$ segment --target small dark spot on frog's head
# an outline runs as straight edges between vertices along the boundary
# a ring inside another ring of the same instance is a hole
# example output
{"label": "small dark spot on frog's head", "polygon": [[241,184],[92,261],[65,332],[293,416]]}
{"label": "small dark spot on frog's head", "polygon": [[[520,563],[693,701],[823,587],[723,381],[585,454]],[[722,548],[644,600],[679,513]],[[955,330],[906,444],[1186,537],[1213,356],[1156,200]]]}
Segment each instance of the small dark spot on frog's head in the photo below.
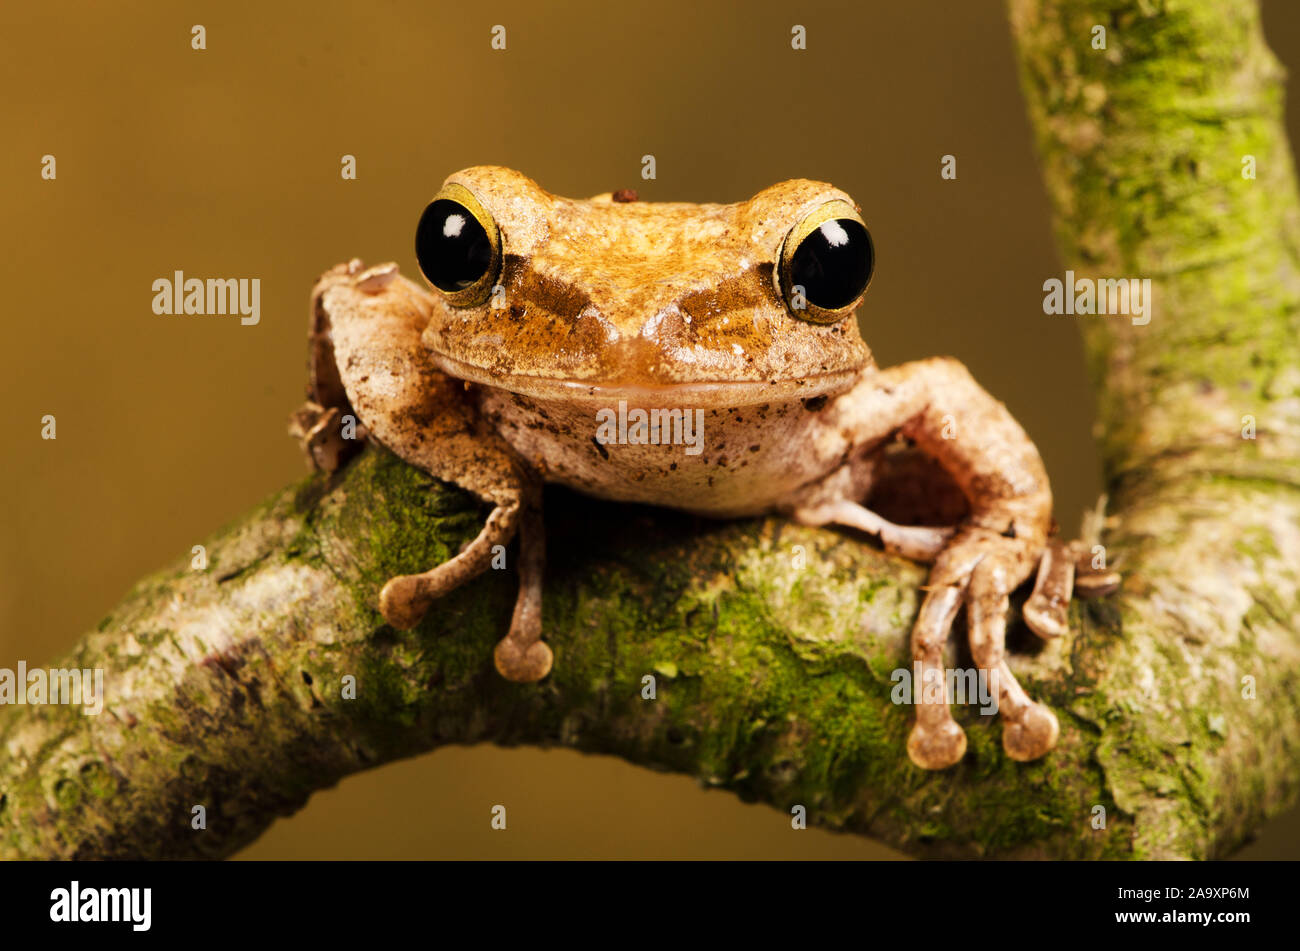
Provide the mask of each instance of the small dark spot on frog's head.
{"label": "small dark spot on frog's head", "polygon": [[301,670],[301,676],[304,683],[309,686],[313,684],[313,680],[310,674],[305,670]]}
{"label": "small dark spot on frog's head", "polygon": [[634,189],[625,189],[616,190],[612,195],[612,201],[616,203],[629,203],[639,201],[639,193]]}
{"label": "small dark spot on frog's head", "polygon": [[821,410],[828,402],[828,396],[825,394],[803,400],[804,405],[807,410],[811,412],[816,412]]}
{"label": "small dark spot on frog's head", "polygon": [[666,733],[666,738],[670,744],[679,745],[685,742],[685,736],[677,727],[669,727]]}
{"label": "small dark spot on frog's head", "polygon": [[1006,530],[1001,533],[1002,537],[1013,539],[1017,538],[1016,528],[1014,521],[1010,521]]}

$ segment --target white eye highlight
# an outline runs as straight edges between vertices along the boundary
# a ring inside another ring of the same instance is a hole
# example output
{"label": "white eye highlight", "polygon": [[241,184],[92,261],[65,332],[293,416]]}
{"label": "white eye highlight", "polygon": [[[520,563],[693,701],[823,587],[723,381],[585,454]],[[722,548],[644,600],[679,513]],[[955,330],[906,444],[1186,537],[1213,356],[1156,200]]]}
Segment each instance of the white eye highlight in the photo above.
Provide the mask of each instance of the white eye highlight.
{"label": "white eye highlight", "polygon": [[832,219],[821,224],[818,229],[826,239],[829,245],[833,247],[842,247],[847,245],[850,239],[848,233],[838,220]]}

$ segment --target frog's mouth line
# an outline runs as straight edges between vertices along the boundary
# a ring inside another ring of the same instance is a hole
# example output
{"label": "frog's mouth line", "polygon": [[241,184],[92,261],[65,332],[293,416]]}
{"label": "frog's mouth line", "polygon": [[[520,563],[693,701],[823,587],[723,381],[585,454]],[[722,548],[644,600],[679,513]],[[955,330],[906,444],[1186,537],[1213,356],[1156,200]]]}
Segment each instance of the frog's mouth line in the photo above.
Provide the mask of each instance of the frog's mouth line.
{"label": "frog's mouth line", "polygon": [[762,381],[697,381],[677,383],[658,383],[616,382],[602,383],[498,373],[433,351],[430,356],[439,370],[457,379],[542,400],[578,401],[611,405],[619,400],[635,400],[641,405],[667,407],[696,407],[749,406],[772,402],[809,399],[846,390],[861,376],[863,369],[854,369],[788,380]]}

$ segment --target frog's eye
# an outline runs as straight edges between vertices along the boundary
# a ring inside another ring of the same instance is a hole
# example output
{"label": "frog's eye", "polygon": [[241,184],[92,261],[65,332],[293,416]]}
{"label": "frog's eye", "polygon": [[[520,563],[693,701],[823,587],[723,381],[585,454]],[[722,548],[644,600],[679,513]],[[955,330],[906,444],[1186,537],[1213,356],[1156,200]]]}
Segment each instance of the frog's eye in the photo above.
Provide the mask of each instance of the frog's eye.
{"label": "frog's eye", "polygon": [[470,306],[482,303],[488,298],[500,268],[500,237],[497,225],[469,190],[457,184],[448,184],[439,192],[422,213],[416,232],[416,254],[420,269],[427,281],[444,294],[450,303],[457,306]]}
{"label": "frog's eye", "polygon": [[821,205],[804,218],[785,238],[779,255],[778,287],[791,311],[796,317],[818,323],[833,323],[848,315],[866,290],[874,270],[874,251],[871,238],[864,222],[853,206],[843,200],[834,200]]}

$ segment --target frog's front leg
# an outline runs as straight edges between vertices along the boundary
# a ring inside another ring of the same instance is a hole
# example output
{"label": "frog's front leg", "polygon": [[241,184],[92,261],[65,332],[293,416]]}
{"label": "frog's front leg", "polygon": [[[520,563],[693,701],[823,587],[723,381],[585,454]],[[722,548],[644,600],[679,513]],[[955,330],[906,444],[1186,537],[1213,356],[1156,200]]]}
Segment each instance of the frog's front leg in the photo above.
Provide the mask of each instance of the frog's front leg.
{"label": "frog's front leg", "polygon": [[[474,410],[462,384],[434,368],[419,338],[430,317],[430,298],[424,290],[398,275],[395,264],[364,269],[356,260],[325,273],[312,293],[311,402],[318,408],[299,410],[291,427],[311,449],[328,443],[321,426],[332,427],[343,408],[362,421],[369,436],[411,464],[441,480],[456,484],[494,505],[480,534],[452,559],[423,573],[393,577],[380,590],[377,603],[385,619],[396,628],[409,629],[420,622],[433,601],[489,568],[495,549],[520,534],[520,587],[509,631],[495,651],[496,666],[505,678],[523,682],[539,680],[549,672],[553,656],[541,637],[541,590],[544,561],[540,479]],[[313,459],[333,460],[336,452],[315,452]]]}
{"label": "frog's front leg", "polygon": [[[872,529],[857,502],[867,487],[854,483],[852,462],[836,475],[851,474],[841,499],[827,499],[822,486],[811,497],[812,503],[795,513],[807,520],[831,512],[833,521],[877,531],[890,547],[934,563],[912,635],[912,654],[922,671],[916,722],[908,742],[909,756],[920,766],[936,770],[956,763],[965,752],[965,735],[950,713],[942,654],[957,611],[966,606],[972,658],[996,691],[1004,724],[1003,745],[1014,760],[1033,760],[1053,748],[1060,730],[1053,711],[1027,697],[1005,661],[1005,628],[1010,594],[1035,568],[1046,553],[1051,525],[1051,493],[1041,458],[1027,435],[1002,404],[981,388],[958,361],[940,358],[908,364],[868,375],[855,388],[828,406],[828,425],[846,434],[854,446],[868,446],[895,432],[901,432],[946,469],[970,502],[970,513],[949,536],[940,537],[931,529],[893,525],[868,512],[884,524]],[[1045,607],[1050,620],[1063,620],[1061,573],[1053,568],[1041,572],[1040,586],[1053,592]],[[942,703],[927,703],[925,686],[934,678],[943,686]],[[1045,637],[1060,632],[1034,620],[1036,630]]]}

